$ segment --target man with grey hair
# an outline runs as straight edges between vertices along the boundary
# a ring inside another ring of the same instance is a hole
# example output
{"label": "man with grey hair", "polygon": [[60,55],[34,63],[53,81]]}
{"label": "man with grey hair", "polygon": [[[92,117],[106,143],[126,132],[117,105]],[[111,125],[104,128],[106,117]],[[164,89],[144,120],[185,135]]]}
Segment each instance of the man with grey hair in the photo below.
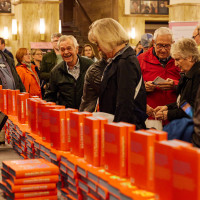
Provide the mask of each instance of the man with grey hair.
{"label": "man with grey hair", "polygon": [[56,64],[58,64],[63,60],[61,55],[59,51],[58,45],[57,45],[59,38],[63,35],[60,33],[53,33],[51,36],[51,40],[52,46],[53,48],[51,52],[47,53],[44,55],[41,63],[40,72],[40,80],[45,82],[46,85],[49,81],[50,72]]}
{"label": "man with grey hair", "polygon": [[58,45],[63,61],[54,67],[50,73],[49,86],[45,94],[45,100],[53,102],[57,102],[60,105],[65,105],[66,108],[74,108],[78,109],[80,105],[83,92],[83,87],[85,74],[88,68],[93,62],[92,60],[78,55],[78,50],[79,46],[77,41],[75,37],[71,35],[64,35],[59,38]]}
{"label": "man with grey hair", "polygon": [[[176,101],[176,94],[174,86],[178,84],[178,80],[180,79],[180,72],[179,67],[175,66],[175,62],[173,58],[171,58],[170,53],[171,46],[174,41],[173,38],[172,32],[169,28],[161,27],[155,31],[153,41],[154,42],[153,47],[146,52],[138,56],[138,58],[142,72],[143,78],[145,82],[145,86],[147,93],[147,114],[152,117],[154,113],[154,109],[158,106],[166,105],[172,103]],[[160,80],[164,79],[163,83],[159,82],[153,82],[158,76]]]}

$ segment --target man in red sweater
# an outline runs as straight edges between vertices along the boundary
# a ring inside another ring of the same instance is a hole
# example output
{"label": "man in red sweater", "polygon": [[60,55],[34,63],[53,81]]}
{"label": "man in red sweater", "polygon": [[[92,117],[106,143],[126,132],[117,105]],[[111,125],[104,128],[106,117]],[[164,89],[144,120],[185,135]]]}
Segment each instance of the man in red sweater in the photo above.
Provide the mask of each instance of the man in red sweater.
{"label": "man in red sweater", "polygon": [[[170,51],[172,43],[174,42],[172,32],[169,28],[161,27],[155,31],[153,41],[154,39],[154,44],[152,48],[151,48],[146,52],[138,56],[138,58],[142,72],[143,78],[145,82],[145,85],[147,93],[147,113],[149,116],[153,116],[154,109],[158,106],[162,106],[176,101],[176,96],[175,85],[177,85],[180,78],[180,72],[179,68],[175,64],[174,59],[170,55]],[[158,76],[165,80],[165,82],[156,84],[153,83],[154,79]]]}

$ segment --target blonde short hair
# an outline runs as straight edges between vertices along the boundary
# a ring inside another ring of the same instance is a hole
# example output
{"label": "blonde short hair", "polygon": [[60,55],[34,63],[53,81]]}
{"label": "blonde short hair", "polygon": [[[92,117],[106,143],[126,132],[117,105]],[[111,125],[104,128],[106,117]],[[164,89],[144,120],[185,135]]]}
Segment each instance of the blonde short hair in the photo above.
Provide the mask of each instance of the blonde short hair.
{"label": "blonde short hair", "polygon": [[130,42],[129,41],[129,37],[127,33],[124,29],[121,24],[120,24],[115,20],[111,18],[102,18],[104,19],[95,20],[97,21],[93,22],[89,28],[88,38],[91,43],[97,43],[102,47],[103,47],[106,52],[106,53],[110,52],[116,47],[122,44]]}
{"label": "blonde short hair", "polygon": [[184,59],[189,58],[187,57],[192,57],[192,61],[195,62],[200,61],[200,56],[198,48],[196,43],[194,39],[188,38],[182,38],[177,41],[177,42],[172,45],[171,50],[171,56],[174,57],[178,55]]}

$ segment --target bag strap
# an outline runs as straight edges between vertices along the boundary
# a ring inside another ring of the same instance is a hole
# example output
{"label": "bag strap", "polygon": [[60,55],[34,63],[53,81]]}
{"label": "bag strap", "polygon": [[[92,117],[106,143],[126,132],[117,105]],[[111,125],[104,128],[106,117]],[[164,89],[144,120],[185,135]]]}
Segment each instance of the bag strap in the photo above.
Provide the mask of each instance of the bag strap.
{"label": "bag strap", "polygon": [[139,82],[137,86],[136,87],[135,91],[134,100],[135,100],[138,94],[142,84],[142,74]]}

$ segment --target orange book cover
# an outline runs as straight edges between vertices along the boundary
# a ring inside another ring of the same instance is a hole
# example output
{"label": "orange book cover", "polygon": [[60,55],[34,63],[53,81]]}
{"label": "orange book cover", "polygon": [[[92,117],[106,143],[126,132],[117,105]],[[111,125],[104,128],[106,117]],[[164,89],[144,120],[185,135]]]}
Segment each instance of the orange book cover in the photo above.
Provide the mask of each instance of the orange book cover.
{"label": "orange book cover", "polygon": [[21,185],[15,185],[14,183],[7,179],[6,182],[7,186],[11,192],[15,193],[16,192],[23,192],[38,191],[51,190],[55,190],[56,188],[56,183],[45,183],[37,184]]}
{"label": "orange book cover", "polygon": [[84,120],[84,132],[83,130],[84,138],[83,136],[84,144],[84,159],[89,163],[95,166],[100,166],[100,136],[99,132],[100,126],[99,120],[94,117],[86,117]]}
{"label": "orange book cover", "polygon": [[[47,195],[49,196],[42,196],[44,197],[40,196],[39,198],[37,197],[33,198],[35,197],[32,197],[24,199],[25,198],[15,199],[18,200],[57,200],[58,199],[57,195],[49,195],[51,196]],[[14,198],[13,200],[15,200]]]}
{"label": "orange book cover", "polygon": [[43,159],[28,159],[24,160],[20,160],[4,161],[2,162],[4,170],[5,168],[10,169],[8,170],[14,177],[18,178],[21,178],[37,176],[52,175],[58,175],[59,173],[59,168],[55,165]]}
{"label": "orange book cover", "polygon": [[26,104],[29,95],[21,93],[17,95],[17,106],[18,120],[21,124],[25,124],[27,120],[27,114],[26,116],[27,108]]}
{"label": "orange book cover", "polygon": [[65,127],[65,109],[53,109],[49,111],[50,113],[50,129],[49,133],[50,135],[50,139],[51,147],[57,150],[65,150],[63,149],[62,148],[62,142],[67,142],[67,137]]}
{"label": "orange book cover", "polygon": [[7,114],[9,115],[13,115],[12,104],[12,98],[13,92],[15,95],[15,91],[14,93],[15,90],[8,90],[7,98],[8,100],[8,107]]}
{"label": "orange book cover", "polygon": [[57,183],[59,179],[58,175],[53,175],[43,176],[37,177],[21,178],[16,178],[10,174],[9,179],[14,183],[12,184],[19,185],[24,185],[35,184],[50,183]]}
{"label": "orange book cover", "polygon": [[115,122],[106,124],[105,125],[105,169],[114,174],[119,176],[123,177],[127,176],[127,162],[126,164],[127,158],[126,149],[127,143],[126,145],[127,137],[127,128],[123,125],[119,123],[113,123]]}
{"label": "orange book cover", "polygon": [[190,147],[183,147],[176,149],[174,149],[173,168],[173,196],[172,200],[183,199],[193,199],[195,200],[200,199],[200,189],[199,191],[200,185],[200,151],[198,148]]}
{"label": "orange book cover", "polygon": [[107,119],[104,117],[96,116],[95,119],[96,117],[99,121],[99,125],[100,129],[99,127],[100,142],[100,166],[104,166],[105,162],[105,154],[104,150],[105,146],[105,132],[104,125],[108,123],[108,119]]}
{"label": "orange book cover", "polygon": [[142,131],[138,130],[140,131],[135,131],[131,133],[130,140],[129,159],[130,161],[129,168],[130,176],[132,184],[147,190],[153,191],[154,187],[154,151],[155,135],[150,133],[145,132],[147,131]]}
{"label": "orange book cover", "polygon": [[[155,174],[154,178],[155,186],[155,192],[159,197],[159,199],[166,200],[172,199],[173,194],[172,191],[172,176],[173,160],[173,156],[174,150],[186,145],[187,143],[189,148],[190,144],[190,143],[179,142],[172,140],[163,140],[165,141],[155,142]],[[167,194],[166,192],[167,190]]]}
{"label": "orange book cover", "polygon": [[66,111],[65,115],[66,121],[65,120],[66,124],[65,125],[68,138],[66,146],[68,152],[70,149],[70,140],[71,142],[70,133],[70,113],[74,112],[78,112],[78,110],[76,109],[70,108],[65,109]]}
{"label": "orange book cover", "polygon": [[87,116],[92,116],[92,113],[86,112],[72,112],[74,113],[70,113],[70,151],[74,154],[78,156],[83,157],[84,155],[84,151],[83,134],[83,128],[84,118]]}
{"label": "orange book cover", "polygon": [[42,107],[42,140],[46,142],[49,142],[50,144],[50,110],[53,109],[65,109],[65,106],[57,105],[44,105],[46,106]]}
{"label": "orange book cover", "polygon": [[127,164],[127,170],[126,168],[127,172],[127,176],[130,177],[130,175],[129,168],[130,170],[129,163],[129,155],[130,151],[127,150],[130,149],[130,141],[129,143],[130,139],[131,133],[132,132],[136,130],[136,126],[133,124],[122,122],[118,122],[121,124],[125,126],[126,128],[126,132],[127,130],[126,134],[127,134],[126,138],[127,138],[126,144],[127,144],[125,147],[125,151],[127,155],[126,159],[127,158],[126,162]]}
{"label": "orange book cover", "polygon": [[37,111],[38,104],[39,102],[43,102],[43,100],[41,99],[36,98],[32,98],[29,103],[30,109],[30,126],[32,133],[37,134],[38,134],[38,129],[37,131],[38,125],[37,127],[38,122],[38,118],[36,117],[38,117],[37,113],[38,109]]}
{"label": "orange book cover", "polygon": [[36,126],[37,124],[38,135],[41,136],[42,136],[42,107],[44,107],[46,105],[57,105],[53,102],[49,102],[42,101],[38,102],[37,111],[37,118],[38,120]]}
{"label": "orange book cover", "polygon": [[8,98],[7,97],[8,93],[8,89],[3,89],[2,91],[3,103],[2,112],[7,115],[8,113],[7,114],[8,106]]}
{"label": "orange book cover", "polygon": [[54,110],[50,110],[50,135],[52,147],[58,150],[65,151],[69,151],[68,135],[69,133],[68,129],[69,117],[69,113],[78,111],[75,109],[52,109]]}
{"label": "orange book cover", "polygon": [[9,196],[13,199],[18,199],[16,200],[20,199],[29,200],[29,198],[37,197],[38,200],[43,199],[42,197],[51,196],[57,196],[57,189],[53,190],[39,191],[23,192],[18,192],[14,193],[8,189],[7,188],[7,192]]}

